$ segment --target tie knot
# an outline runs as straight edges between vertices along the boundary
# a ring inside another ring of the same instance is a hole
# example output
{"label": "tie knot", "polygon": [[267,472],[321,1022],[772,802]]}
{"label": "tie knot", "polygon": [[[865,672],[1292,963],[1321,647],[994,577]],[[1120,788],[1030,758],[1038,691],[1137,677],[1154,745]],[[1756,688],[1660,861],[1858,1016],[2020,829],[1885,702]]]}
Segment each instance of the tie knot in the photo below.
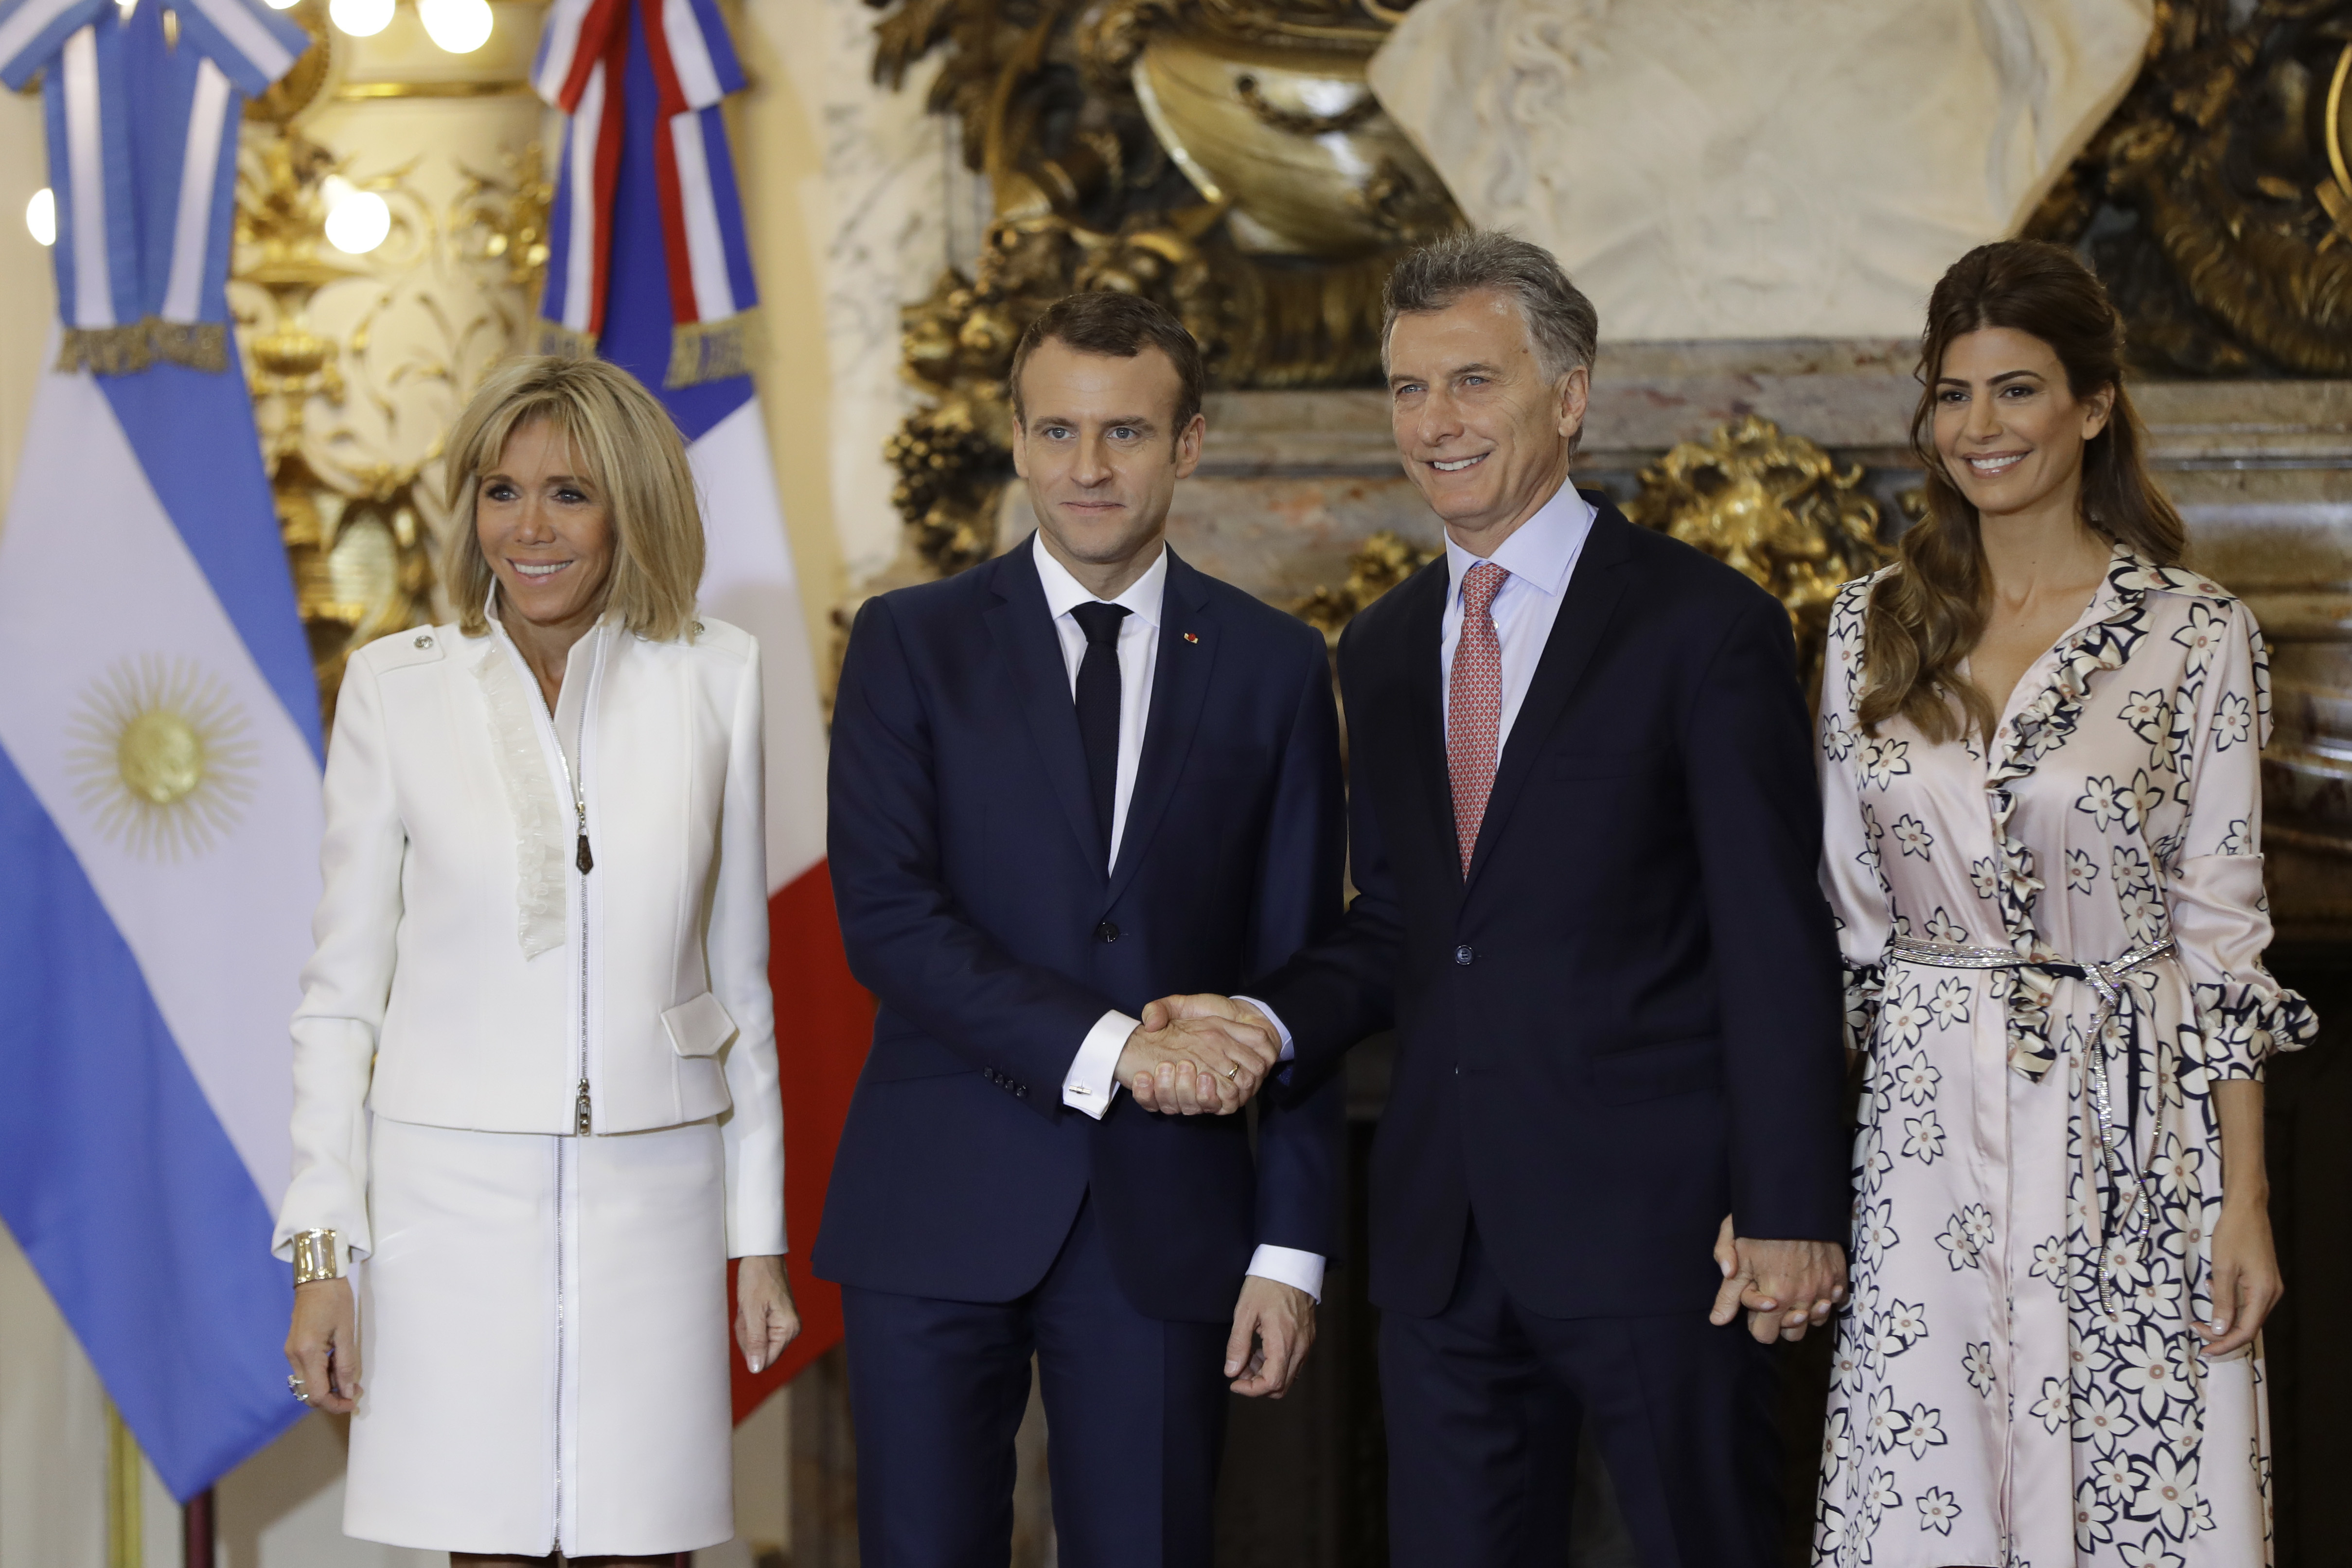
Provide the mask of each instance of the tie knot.
{"label": "tie knot", "polygon": [[1115,646],[1121,622],[1131,612],[1127,606],[1098,601],[1075,605],[1070,612],[1084,633],[1090,646]]}
{"label": "tie knot", "polygon": [[1472,565],[1465,576],[1463,596],[1466,613],[1475,617],[1486,615],[1508,575],[1507,570],[1491,561],[1478,561]]}

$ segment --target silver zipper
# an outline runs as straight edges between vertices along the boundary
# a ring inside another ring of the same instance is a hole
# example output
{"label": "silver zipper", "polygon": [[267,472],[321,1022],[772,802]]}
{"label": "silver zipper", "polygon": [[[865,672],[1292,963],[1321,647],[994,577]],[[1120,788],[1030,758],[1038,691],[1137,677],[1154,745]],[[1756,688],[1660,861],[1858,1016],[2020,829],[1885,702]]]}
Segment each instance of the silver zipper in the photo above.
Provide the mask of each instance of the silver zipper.
{"label": "silver zipper", "polygon": [[562,1552],[564,1457],[562,1448],[566,1320],[564,1286],[565,1266],[564,1224],[565,1218],[565,1190],[564,1153],[559,1140],[555,1153],[558,1166],[555,1201],[555,1362],[553,1375],[553,1506],[550,1558]]}
{"label": "silver zipper", "polygon": [[[593,866],[585,813],[584,778],[603,650],[600,645],[588,674],[589,685],[583,696],[578,767],[564,758],[559,736],[557,749],[574,803],[576,837],[574,864],[580,874],[578,998],[578,1080],[574,1113],[574,1134],[583,1137],[592,1134],[592,1112],[589,1068],[589,1006],[590,893],[587,879]],[[562,1386],[566,1366],[567,1303],[564,1290],[565,1250],[563,1230],[565,1216],[563,1152],[559,1146],[556,1260],[556,1372],[554,1481],[554,1554],[562,1552],[562,1478],[565,1459],[563,1451]]]}
{"label": "silver zipper", "polygon": [[579,1135],[589,1135],[593,1124],[588,1058],[589,1005],[589,929],[587,877],[593,871],[594,862],[586,821],[584,793],[586,743],[602,652],[589,674],[590,686],[583,703],[580,766],[576,773],[570,760],[564,757],[559,737],[556,750],[575,810],[575,868],[583,879],[580,897],[580,950],[578,981],[579,1027],[578,1077],[574,1113],[574,1131]]}
{"label": "silver zipper", "polygon": [[[584,786],[587,744],[602,661],[601,646],[588,674],[589,685],[583,700],[579,768],[575,770],[556,736],[555,752],[575,810],[575,868],[581,875],[580,916],[578,1076],[574,1111],[574,1132],[579,1135],[590,1135],[593,1121],[589,1064],[589,891],[585,881],[594,865],[586,821]],[[563,1385],[566,1363],[565,1223],[564,1153],[559,1145],[555,1215],[555,1322],[553,1510],[551,1556],[562,1551],[563,1475]],[[536,678],[526,666],[524,673],[533,682]]]}
{"label": "silver zipper", "polygon": [[[585,819],[584,792],[577,780],[573,780],[576,823],[575,865],[581,874],[579,993],[579,1075],[575,1110],[575,1134],[585,1136],[591,1133],[592,1114],[588,1065],[589,948],[588,887],[585,880],[594,865]],[[584,774],[584,751],[585,720],[583,715],[583,747]]]}

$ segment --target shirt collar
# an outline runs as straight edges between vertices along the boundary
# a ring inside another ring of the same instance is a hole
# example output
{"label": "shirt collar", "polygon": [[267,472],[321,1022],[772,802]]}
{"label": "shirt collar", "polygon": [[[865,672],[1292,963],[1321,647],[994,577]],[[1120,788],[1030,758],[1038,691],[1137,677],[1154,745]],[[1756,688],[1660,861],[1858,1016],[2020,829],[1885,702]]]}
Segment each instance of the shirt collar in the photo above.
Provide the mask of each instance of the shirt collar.
{"label": "shirt collar", "polygon": [[[1041,530],[1034,538],[1033,553],[1051,615],[1058,618],[1066,614],[1076,605],[1097,601],[1097,596],[1080,583],[1044,546]],[[1126,607],[1137,622],[1156,628],[1160,622],[1169,554],[1164,539],[1151,566],[1111,602]]]}
{"label": "shirt collar", "polygon": [[[566,681],[568,685],[571,672],[593,652],[594,647],[621,624],[618,610],[609,609],[582,637],[572,644],[566,660]],[[485,616],[496,637],[512,645],[511,633],[504,627],[501,611],[501,592],[494,580],[484,605]]]}
{"label": "shirt collar", "polygon": [[1504,540],[1490,558],[1476,557],[1448,536],[1446,543],[1450,597],[1458,598],[1466,571],[1481,559],[1490,559],[1515,578],[1551,596],[1563,591],[1570,570],[1595,519],[1595,509],[1577,492],[1572,482],[1564,482],[1549,500]]}

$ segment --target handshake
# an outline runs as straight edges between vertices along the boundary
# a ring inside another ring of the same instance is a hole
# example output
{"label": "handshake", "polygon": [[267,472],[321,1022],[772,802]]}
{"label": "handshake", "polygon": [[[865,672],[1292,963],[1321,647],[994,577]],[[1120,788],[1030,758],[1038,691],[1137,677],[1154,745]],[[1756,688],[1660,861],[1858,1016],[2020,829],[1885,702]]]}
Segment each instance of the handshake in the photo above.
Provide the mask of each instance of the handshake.
{"label": "handshake", "polygon": [[1246,1002],[1213,995],[1173,996],[1149,1003],[1119,1055],[1116,1076],[1145,1110],[1189,1115],[1234,1113],[1246,1104],[1280,1061],[1281,1042],[1277,1030],[1263,1013]]}

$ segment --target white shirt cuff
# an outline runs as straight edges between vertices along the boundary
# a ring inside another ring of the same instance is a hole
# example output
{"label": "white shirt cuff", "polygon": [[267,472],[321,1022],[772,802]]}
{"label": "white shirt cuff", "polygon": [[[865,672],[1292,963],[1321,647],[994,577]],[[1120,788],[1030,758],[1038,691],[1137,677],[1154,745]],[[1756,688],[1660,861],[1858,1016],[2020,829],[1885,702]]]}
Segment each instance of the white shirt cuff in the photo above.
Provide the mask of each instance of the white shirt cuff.
{"label": "white shirt cuff", "polygon": [[1286,1284],[1307,1293],[1319,1303],[1326,1266],[1326,1258],[1304,1250],[1262,1244],[1256,1248],[1246,1273]]}
{"label": "white shirt cuff", "polygon": [[1255,998],[1236,995],[1232,1000],[1247,1004],[1263,1016],[1273,1028],[1279,1038],[1280,1044],[1279,1061],[1287,1062],[1295,1060],[1295,1048],[1292,1034],[1277,1015],[1267,1005]]}
{"label": "white shirt cuff", "polygon": [[1140,1020],[1112,1009],[1101,1017],[1089,1031],[1076,1054],[1063,1084],[1063,1104],[1097,1120],[1106,1114],[1118,1086],[1117,1077],[1118,1059],[1130,1034],[1140,1026]]}

